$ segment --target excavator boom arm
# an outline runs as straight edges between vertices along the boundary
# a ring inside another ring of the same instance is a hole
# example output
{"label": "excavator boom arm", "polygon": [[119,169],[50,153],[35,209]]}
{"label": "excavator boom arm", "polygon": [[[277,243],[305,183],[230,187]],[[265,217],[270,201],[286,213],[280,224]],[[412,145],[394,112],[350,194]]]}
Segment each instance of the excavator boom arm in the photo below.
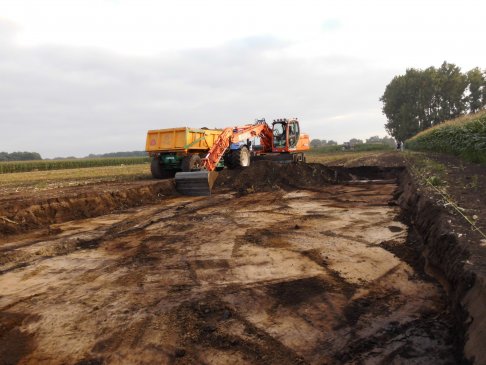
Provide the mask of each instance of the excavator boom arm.
{"label": "excavator boom arm", "polygon": [[242,142],[248,139],[256,137],[260,137],[264,151],[269,152],[271,151],[271,145],[272,131],[268,125],[264,122],[258,122],[255,124],[246,125],[232,128],[226,128],[215,142],[202,162],[205,169],[209,171],[214,171],[217,165],[229,147],[231,143],[235,143]]}
{"label": "excavator boom arm", "polygon": [[217,165],[230,145],[233,134],[233,128],[227,128],[223,130],[223,131],[210,149],[205,157],[202,161],[203,167],[208,171],[214,171]]}
{"label": "excavator boom arm", "polygon": [[224,129],[202,160],[202,164],[203,170],[199,171],[185,172],[178,172],[175,177],[177,190],[183,194],[199,196],[204,195],[210,195],[213,184],[217,176],[216,167],[232,143],[238,143],[254,137],[260,137],[262,148],[264,152],[271,152],[273,132],[264,120],[251,125],[247,125]]}

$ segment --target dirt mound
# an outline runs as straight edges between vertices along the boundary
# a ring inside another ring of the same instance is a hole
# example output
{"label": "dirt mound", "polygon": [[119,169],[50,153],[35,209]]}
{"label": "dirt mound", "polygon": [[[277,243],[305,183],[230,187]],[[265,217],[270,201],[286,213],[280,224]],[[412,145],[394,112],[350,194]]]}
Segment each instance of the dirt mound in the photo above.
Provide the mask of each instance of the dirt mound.
{"label": "dirt mound", "polygon": [[328,185],[334,181],[335,174],[333,170],[320,164],[312,163],[307,164],[303,163],[293,163],[283,164],[270,161],[254,161],[250,167],[232,170],[223,170],[219,175],[215,185],[215,189],[230,189],[235,190],[241,193],[250,193],[258,191],[271,191],[279,188],[286,190],[298,188],[303,188],[318,187],[324,185]]}

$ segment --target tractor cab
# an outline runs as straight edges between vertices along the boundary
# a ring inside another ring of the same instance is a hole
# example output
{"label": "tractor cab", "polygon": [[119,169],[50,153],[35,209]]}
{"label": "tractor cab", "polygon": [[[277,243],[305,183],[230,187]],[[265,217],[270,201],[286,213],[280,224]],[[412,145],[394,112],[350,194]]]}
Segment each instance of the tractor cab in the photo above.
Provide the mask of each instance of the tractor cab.
{"label": "tractor cab", "polygon": [[277,119],[272,123],[273,129],[273,149],[279,152],[288,152],[288,151],[296,148],[300,133],[299,122],[295,119]]}

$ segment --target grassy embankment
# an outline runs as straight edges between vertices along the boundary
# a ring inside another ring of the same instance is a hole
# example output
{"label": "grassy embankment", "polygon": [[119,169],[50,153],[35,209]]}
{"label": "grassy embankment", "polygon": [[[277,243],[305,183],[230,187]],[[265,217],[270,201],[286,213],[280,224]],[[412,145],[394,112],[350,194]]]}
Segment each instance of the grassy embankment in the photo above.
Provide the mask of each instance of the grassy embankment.
{"label": "grassy embankment", "polygon": [[410,150],[453,154],[471,162],[482,163],[486,163],[486,110],[475,114],[463,116],[453,120],[448,121],[423,131],[406,141],[405,147]]}

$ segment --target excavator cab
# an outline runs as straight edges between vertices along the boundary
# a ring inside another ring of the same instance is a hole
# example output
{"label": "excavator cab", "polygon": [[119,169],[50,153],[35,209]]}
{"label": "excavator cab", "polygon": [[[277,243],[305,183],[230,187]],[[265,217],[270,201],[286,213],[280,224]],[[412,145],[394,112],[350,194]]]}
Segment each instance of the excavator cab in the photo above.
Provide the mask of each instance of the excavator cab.
{"label": "excavator cab", "polygon": [[274,148],[284,148],[286,144],[287,134],[287,123],[283,121],[275,121],[273,124],[273,144]]}
{"label": "excavator cab", "polygon": [[297,120],[278,119],[273,122],[273,149],[275,149],[279,152],[287,152],[291,149],[295,149],[300,135],[300,131],[299,124]]}

